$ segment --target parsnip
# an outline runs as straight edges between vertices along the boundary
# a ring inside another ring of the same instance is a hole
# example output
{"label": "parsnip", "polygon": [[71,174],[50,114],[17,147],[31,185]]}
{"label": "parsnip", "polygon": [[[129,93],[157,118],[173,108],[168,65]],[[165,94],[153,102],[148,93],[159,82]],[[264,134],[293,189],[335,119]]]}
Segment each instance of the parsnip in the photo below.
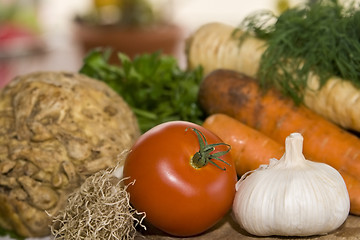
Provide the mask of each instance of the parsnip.
{"label": "parsnip", "polygon": [[[265,42],[259,39],[252,37],[246,39],[240,48],[239,43],[232,35],[235,28],[232,26],[220,23],[211,23],[201,26],[191,37],[187,42],[187,53],[188,67],[192,69],[201,64],[204,69],[204,74],[207,74],[216,69],[221,68],[233,70],[238,70],[247,75],[251,76],[255,76],[258,69],[261,56],[265,50]],[[240,35],[236,35],[235,37],[240,37]]]}
{"label": "parsnip", "polygon": [[[266,49],[266,41],[253,37],[247,37],[245,41],[240,46],[238,39],[242,33],[239,30],[234,38],[232,35],[235,29],[233,26],[221,23],[209,23],[202,26],[191,36],[187,42],[187,62],[190,69],[199,65],[203,66],[205,75],[216,69],[220,68],[234,70],[241,72],[252,77],[256,77],[262,55]],[[308,87],[304,94],[304,104],[313,111],[344,128],[353,130],[360,131],[360,91],[350,82],[340,78],[334,77],[328,80],[324,86],[320,88],[318,75],[310,74],[308,80]]]}

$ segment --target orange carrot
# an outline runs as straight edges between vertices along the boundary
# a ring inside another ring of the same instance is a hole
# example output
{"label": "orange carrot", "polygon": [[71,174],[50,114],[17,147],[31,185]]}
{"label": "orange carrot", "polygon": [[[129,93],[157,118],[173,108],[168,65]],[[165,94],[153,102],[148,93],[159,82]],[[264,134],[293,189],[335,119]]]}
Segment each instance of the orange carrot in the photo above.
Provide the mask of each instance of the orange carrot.
{"label": "orange carrot", "polygon": [[287,136],[294,132],[300,132],[304,137],[304,147],[303,151],[307,158],[311,160],[324,162],[339,170],[341,169],[350,174],[356,176],[360,176],[360,139],[354,135],[332,123],[303,106],[295,106],[291,100],[282,96],[279,92],[272,90],[263,93],[260,89],[257,81],[240,73],[229,70],[216,70],[204,78],[200,87],[199,96],[200,104],[208,114],[223,113],[233,117],[239,120],[245,124],[258,130],[279,143],[284,143]]}
{"label": "orange carrot", "polygon": [[[262,164],[269,164],[269,159],[272,158],[280,159],[284,152],[284,146],[258,131],[225,114],[213,114],[206,118],[203,124],[204,127],[210,130],[217,135],[226,143],[232,146],[230,153],[235,163],[237,172],[239,176],[249,171],[257,169]],[[351,213],[360,215],[360,180],[340,170],[340,172],[346,184],[350,198],[351,203],[350,208]]]}
{"label": "orange carrot", "polygon": [[348,174],[341,170],[339,171],[343,178],[347,187],[350,199],[350,213],[357,215],[360,215],[360,181],[359,179]]}
{"label": "orange carrot", "polygon": [[213,114],[206,118],[203,124],[203,126],[217,135],[226,143],[232,146],[230,153],[235,163],[236,171],[239,176],[247,172],[258,168],[262,164],[269,164],[269,159],[273,158],[280,159],[284,152],[284,146],[256,130],[225,114]]}
{"label": "orange carrot", "polygon": [[[298,132],[302,134],[304,138],[304,142],[303,151],[306,158],[314,161],[323,162],[332,166],[336,169],[351,176],[360,182],[360,139],[352,134],[332,123],[303,106],[295,106],[291,100],[282,96],[279,92],[272,90],[262,92],[256,80],[235,71],[218,69],[214,71],[205,77],[200,86],[199,95],[199,102],[203,109],[209,114],[222,113],[226,114],[259,131],[278,142],[282,144],[287,136],[294,132]],[[360,198],[359,194],[356,198]]]}

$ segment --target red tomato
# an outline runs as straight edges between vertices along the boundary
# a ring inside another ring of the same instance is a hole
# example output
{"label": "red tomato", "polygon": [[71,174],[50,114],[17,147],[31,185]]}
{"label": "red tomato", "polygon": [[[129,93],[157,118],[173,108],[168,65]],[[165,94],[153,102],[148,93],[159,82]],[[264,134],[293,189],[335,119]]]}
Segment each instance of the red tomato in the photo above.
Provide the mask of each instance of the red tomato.
{"label": "red tomato", "polygon": [[[221,139],[207,129],[193,123],[182,121],[173,121],[158,125],[143,134],[133,146],[125,161],[124,170],[124,177],[129,177],[125,183],[136,182],[127,188],[130,195],[130,201],[134,208],[141,212],[145,212],[147,221],[156,227],[169,234],[177,236],[190,236],[199,234],[209,229],[221,219],[230,210],[235,194],[235,186],[237,179],[235,165],[229,153],[219,157],[231,165],[226,164],[218,160],[212,159],[219,166],[209,163],[200,168],[196,168],[191,164],[191,160],[195,153],[199,151],[200,145],[195,129],[199,130],[205,137],[208,144],[222,143]],[[215,147],[214,153],[228,150],[229,146],[221,145]]]}

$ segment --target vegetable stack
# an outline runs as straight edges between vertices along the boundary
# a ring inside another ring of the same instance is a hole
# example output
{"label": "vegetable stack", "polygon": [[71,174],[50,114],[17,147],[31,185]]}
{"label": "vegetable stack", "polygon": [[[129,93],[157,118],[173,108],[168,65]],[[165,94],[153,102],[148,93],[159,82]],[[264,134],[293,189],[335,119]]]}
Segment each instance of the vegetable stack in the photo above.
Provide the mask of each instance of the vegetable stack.
{"label": "vegetable stack", "polygon": [[[360,214],[360,140],[359,138],[325,119],[304,106],[296,106],[291,99],[283,96],[280,92],[275,89],[270,90],[265,93],[261,91],[258,81],[254,79],[235,71],[229,70],[217,70],[206,76],[200,87],[199,96],[200,104],[208,114],[224,113],[232,117],[252,128],[257,130],[281,144],[284,143],[287,136],[294,132],[301,133],[304,137],[304,154],[307,159],[328,164],[338,170],[342,175],[347,185],[351,202],[351,212],[355,214]],[[274,158],[278,150],[275,145],[274,150]],[[224,128],[230,125],[223,123]],[[222,131],[215,131],[217,134]],[[222,133],[218,135],[222,138]],[[259,152],[261,148],[259,144]]]}
{"label": "vegetable stack", "polygon": [[323,0],[308,4],[287,10],[278,17],[268,12],[255,13],[246,18],[238,28],[219,23],[208,23],[197,30],[189,40],[187,48],[189,68],[200,65],[204,68],[205,74],[219,68],[224,68],[238,71],[257,78],[264,90],[273,87],[277,88],[284,94],[292,97],[297,104],[303,103],[314,111],[333,122],[347,129],[360,131],[360,78],[360,43],[359,20],[360,12],[358,6],[354,2],[344,6],[333,0]]}

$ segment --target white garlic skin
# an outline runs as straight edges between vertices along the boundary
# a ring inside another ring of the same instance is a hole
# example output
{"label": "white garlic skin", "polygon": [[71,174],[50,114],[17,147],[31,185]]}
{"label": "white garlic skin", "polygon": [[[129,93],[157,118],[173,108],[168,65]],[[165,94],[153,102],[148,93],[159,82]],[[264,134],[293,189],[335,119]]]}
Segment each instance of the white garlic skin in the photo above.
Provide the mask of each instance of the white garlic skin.
{"label": "white garlic skin", "polygon": [[236,186],[237,191],[233,205],[233,213],[236,220],[242,228],[253,235],[262,236],[269,236],[273,235],[284,236],[302,236],[321,235],[326,234],[340,227],[345,221],[349,213],[350,207],[350,202],[348,192],[344,180],[337,170],[326,164],[306,160],[302,154],[302,147],[303,139],[300,133],[293,133],[286,140],[286,152],[280,160],[271,159],[269,165],[263,166],[251,173],[243,179],[239,180]]}

